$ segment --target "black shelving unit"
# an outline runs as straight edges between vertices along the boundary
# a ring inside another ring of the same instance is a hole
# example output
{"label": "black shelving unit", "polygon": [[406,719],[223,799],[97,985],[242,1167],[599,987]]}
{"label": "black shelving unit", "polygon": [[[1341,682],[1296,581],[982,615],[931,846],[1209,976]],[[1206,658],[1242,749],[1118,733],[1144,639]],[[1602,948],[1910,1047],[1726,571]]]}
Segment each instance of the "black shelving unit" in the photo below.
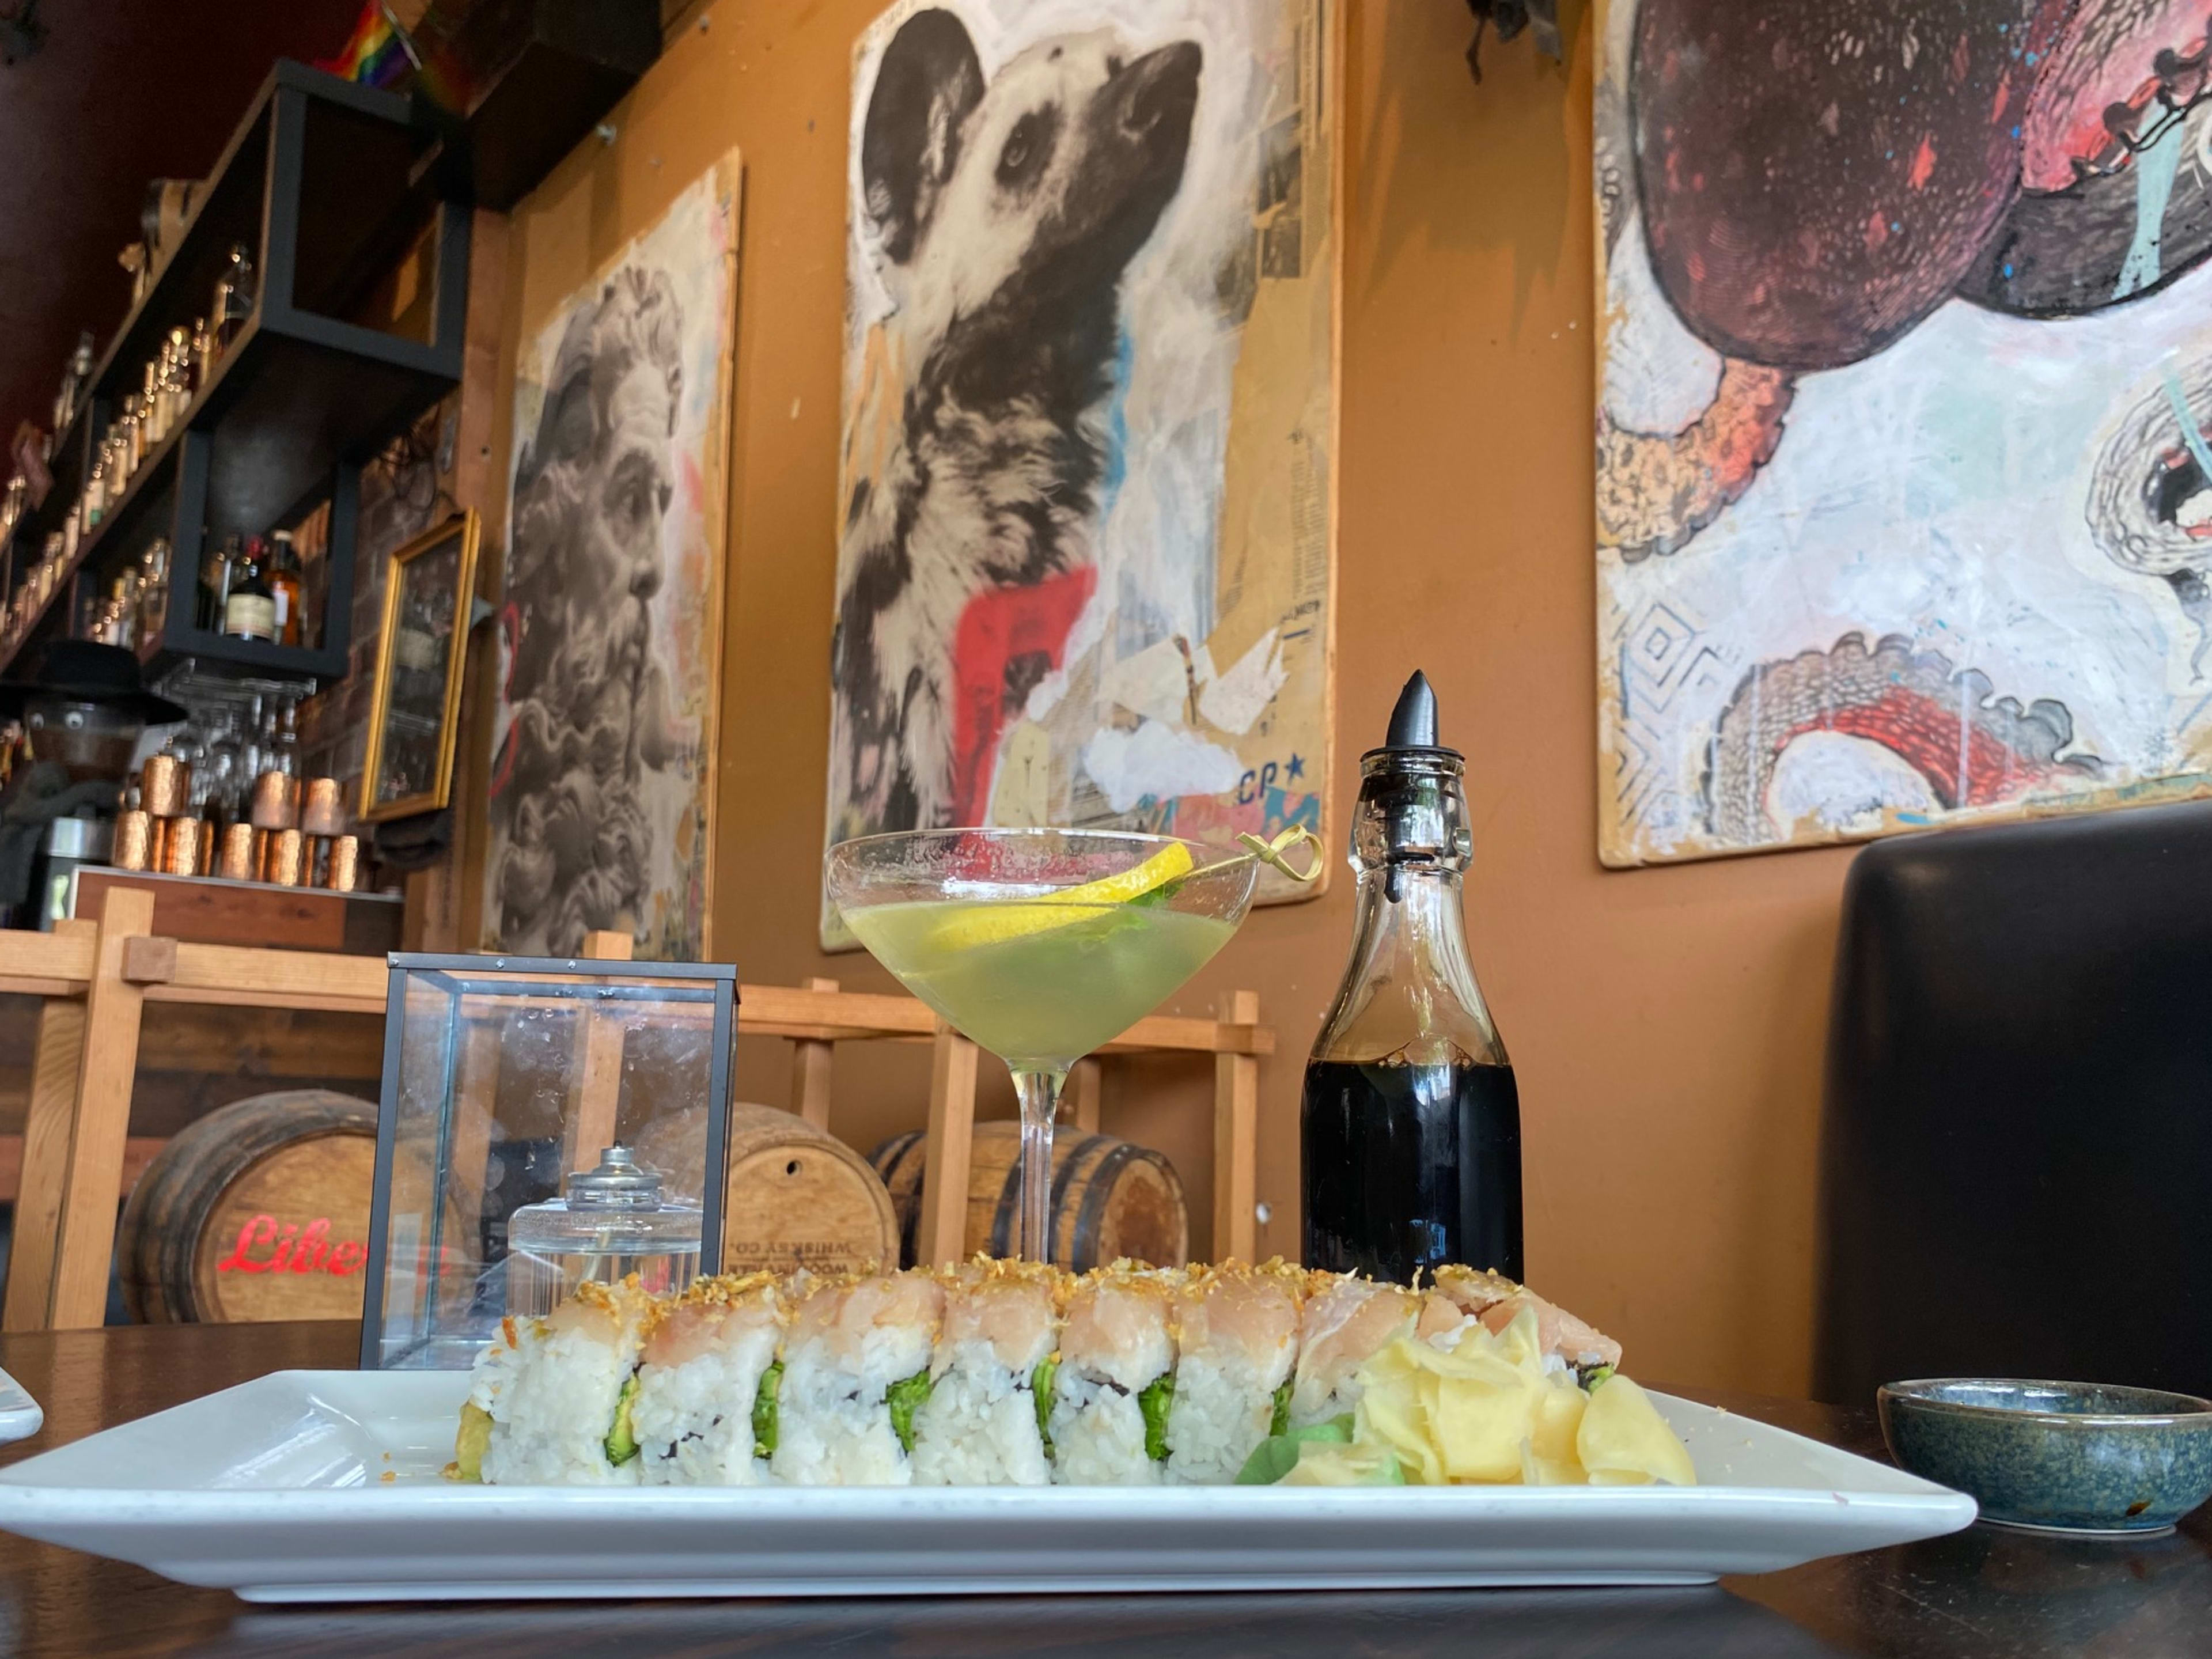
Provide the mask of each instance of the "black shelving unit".
{"label": "black shelving unit", "polygon": [[488,0],[471,9],[452,47],[457,57],[479,66],[490,65],[451,143],[450,164],[459,165],[478,205],[508,211],[551,171],[630,90],[659,56],[662,37],[659,0]]}
{"label": "black shelving unit", "polygon": [[[65,578],[0,670],[82,623],[98,593],[159,535],[172,544],[170,601],[161,636],[143,642],[140,654],[156,673],[191,658],[203,672],[250,678],[331,681],[347,672],[360,466],[462,377],[470,210],[440,191],[439,131],[405,100],[286,61],[276,64],[216,167],[208,191],[151,287],[124,321],[94,373],[80,410],[54,446],[52,490],[17,530],[7,580],[17,581],[77,500],[99,442],[169,329],[204,316],[229,248],[240,242],[256,251],[257,307],[164,442],[150,452],[95,529],[83,537]],[[321,638],[313,646],[287,647],[211,634],[196,625],[197,577],[208,538],[293,527],[327,500],[331,506]]]}

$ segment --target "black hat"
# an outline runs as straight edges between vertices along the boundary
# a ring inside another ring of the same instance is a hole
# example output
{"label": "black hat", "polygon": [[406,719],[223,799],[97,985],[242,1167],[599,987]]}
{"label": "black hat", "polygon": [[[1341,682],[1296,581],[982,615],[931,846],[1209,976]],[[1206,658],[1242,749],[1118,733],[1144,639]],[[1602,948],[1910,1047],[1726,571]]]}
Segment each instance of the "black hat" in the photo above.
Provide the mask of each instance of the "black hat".
{"label": "black hat", "polygon": [[187,708],[143,689],[138,659],[131,651],[118,647],[76,640],[59,640],[49,646],[35,680],[0,680],[0,718],[21,715],[27,700],[33,696],[52,696],[130,709],[149,725],[169,724],[189,719]]}

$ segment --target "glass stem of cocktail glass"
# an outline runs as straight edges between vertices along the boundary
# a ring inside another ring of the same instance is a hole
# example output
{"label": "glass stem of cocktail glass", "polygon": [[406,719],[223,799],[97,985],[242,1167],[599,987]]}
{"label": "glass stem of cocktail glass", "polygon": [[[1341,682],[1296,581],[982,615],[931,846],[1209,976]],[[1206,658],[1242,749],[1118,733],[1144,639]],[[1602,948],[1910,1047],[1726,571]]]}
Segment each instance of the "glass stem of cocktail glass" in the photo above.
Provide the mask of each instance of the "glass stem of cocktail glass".
{"label": "glass stem of cocktail glass", "polygon": [[1066,1070],[1028,1070],[1010,1067],[1020,1106],[1020,1226],[1019,1255],[1022,1260],[1037,1262],[1051,1261],[1050,1207],[1053,1178],[1053,1136],[1058,1102],[1066,1075]]}

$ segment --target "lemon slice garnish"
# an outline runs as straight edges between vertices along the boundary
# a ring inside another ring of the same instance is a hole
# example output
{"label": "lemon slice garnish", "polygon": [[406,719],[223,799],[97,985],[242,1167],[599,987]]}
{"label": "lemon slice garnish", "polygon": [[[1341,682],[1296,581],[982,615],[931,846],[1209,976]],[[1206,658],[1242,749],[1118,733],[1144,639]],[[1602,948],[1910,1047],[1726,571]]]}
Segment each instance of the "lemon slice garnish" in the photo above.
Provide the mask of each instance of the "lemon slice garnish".
{"label": "lemon slice garnish", "polygon": [[933,944],[945,950],[966,949],[1050,931],[1094,917],[1110,907],[1125,904],[1188,873],[1194,864],[1188,847],[1176,842],[1135,866],[1120,873],[1057,891],[1047,898],[976,905],[947,917],[933,930]]}

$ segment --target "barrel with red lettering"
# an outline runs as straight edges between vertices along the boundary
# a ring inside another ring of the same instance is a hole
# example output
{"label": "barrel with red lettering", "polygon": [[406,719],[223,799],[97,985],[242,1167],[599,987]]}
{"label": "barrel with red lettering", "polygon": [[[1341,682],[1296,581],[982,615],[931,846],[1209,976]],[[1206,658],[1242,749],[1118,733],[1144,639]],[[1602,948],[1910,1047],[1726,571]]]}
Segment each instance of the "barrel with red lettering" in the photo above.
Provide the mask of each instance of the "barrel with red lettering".
{"label": "barrel with red lettering", "polygon": [[140,1176],[125,1208],[118,1242],[118,1278],[131,1316],[144,1322],[232,1322],[360,1317],[368,1248],[378,1109],[370,1103],[324,1090],[265,1093],[216,1109],[172,1138]]}

